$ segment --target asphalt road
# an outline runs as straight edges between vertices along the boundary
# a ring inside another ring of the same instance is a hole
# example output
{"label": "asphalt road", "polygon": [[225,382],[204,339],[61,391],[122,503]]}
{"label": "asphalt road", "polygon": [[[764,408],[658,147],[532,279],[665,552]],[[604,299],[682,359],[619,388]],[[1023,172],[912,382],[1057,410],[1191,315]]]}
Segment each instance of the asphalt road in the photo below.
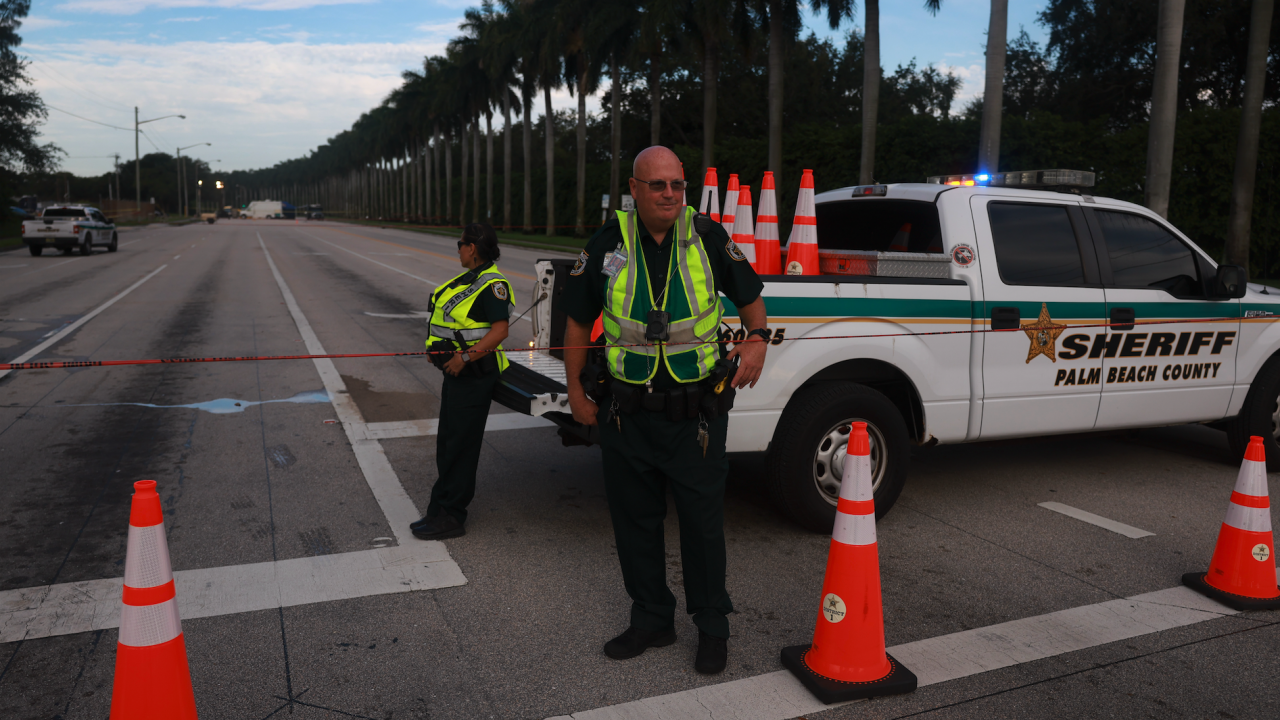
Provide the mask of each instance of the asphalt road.
{"label": "asphalt road", "polygon": [[[563,447],[551,427],[488,432],[467,536],[443,543],[466,584],[183,619],[197,703],[204,718],[547,718],[764,676],[780,670],[779,649],[811,640],[829,539],[798,530],[764,501],[756,458],[734,459],[726,510],[733,636],[727,673],[707,679],[691,669],[698,633],[682,616],[677,644],[622,663],[606,659],[600,646],[627,625],[628,606],[614,554],[597,449]],[[352,554],[396,543],[392,526],[329,402],[311,402],[326,386],[310,360],[19,371],[0,380],[0,592],[121,577],[133,481],[159,482],[174,570],[232,567]],[[903,498],[878,527],[888,645],[896,646],[1171,588],[1185,572],[1206,569],[1238,468],[1221,433],[1200,426],[916,450]],[[0,358],[15,358],[163,267],[119,300],[37,357],[58,360],[302,354],[306,344],[266,257],[268,253],[320,343],[331,353],[420,350],[425,334],[421,318],[431,286],[459,273],[453,238],[327,223],[222,221],[122,233],[119,253],[79,257],[0,253]],[[1212,619],[929,685],[911,695],[857,703],[804,717],[1026,718],[1031,717],[1280,718],[1280,612],[1257,612]],[[111,628],[0,643],[0,718],[107,718],[118,632]],[[367,424],[437,418],[441,375],[422,358],[334,360],[342,381]],[[434,476],[434,435],[380,440],[381,452],[417,508],[425,508]],[[556,253],[506,246],[500,265],[513,284],[518,311],[531,302],[534,260]],[[1155,533],[1137,540],[1037,506],[1050,500]],[[668,536],[671,584],[680,596],[678,535],[671,521]],[[221,399],[241,402],[237,412],[214,413],[193,405]],[[508,348],[529,343],[530,324],[515,322]]]}

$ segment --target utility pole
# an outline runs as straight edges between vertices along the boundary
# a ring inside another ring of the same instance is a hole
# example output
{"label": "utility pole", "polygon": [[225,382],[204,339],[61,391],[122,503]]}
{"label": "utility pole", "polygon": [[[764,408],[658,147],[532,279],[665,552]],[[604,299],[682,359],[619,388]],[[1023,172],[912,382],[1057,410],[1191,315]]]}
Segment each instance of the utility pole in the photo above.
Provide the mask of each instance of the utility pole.
{"label": "utility pole", "polygon": [[164,116],[143,121],[139,121],[139,108],[135,105],[135,181],[136,211],[140,216],[141,212],[140,169],[140,147],[139,143],[140,129],[140,124],[143,124],[173,117],[177,117],[182,119],[186,119],[184,115],[179,114]]}

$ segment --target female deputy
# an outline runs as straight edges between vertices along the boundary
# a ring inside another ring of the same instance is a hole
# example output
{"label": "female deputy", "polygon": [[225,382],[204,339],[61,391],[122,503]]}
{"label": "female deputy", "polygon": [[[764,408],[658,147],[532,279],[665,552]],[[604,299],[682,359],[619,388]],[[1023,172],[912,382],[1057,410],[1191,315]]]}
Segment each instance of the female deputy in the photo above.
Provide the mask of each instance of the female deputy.
{"label": "female deputy", "polygon": [[433,487],[426,516],[411,525],[414,536],[432,541],[464,535],[467,507],[475,493],[477,469],[493,391],[508,362],[500,344],[508,335],[509,311],[513,304],[510,285],[493,263],[501,256],[495,232],[487,223],[468,224],[458,242],[459,261],[468,270],[434,291],[428,307],[430,326],[428,349],[441,353],[430,358],[444,373],[437,441],[438,478]]}

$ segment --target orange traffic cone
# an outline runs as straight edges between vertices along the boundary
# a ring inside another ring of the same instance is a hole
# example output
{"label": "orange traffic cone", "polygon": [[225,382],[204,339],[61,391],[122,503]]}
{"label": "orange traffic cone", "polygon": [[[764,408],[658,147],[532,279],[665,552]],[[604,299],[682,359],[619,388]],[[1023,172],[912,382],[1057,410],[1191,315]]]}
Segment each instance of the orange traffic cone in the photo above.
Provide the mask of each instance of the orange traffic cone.
{"label": "orange traffic cone", "polygon": [[818,247],[816,233],[816,213],[814,196],[815,192],[812,170],[806,169],[803,173],[793,224],[789,238],[785,272],[789,275],[820,275]]}
{"label": "orange traffic cone", "polygon": [[732,237],[736,220],[737,199],[740,190],[738,174],[731,174],[727,183],[725,202],[721,219],[721,222],[727,233]]}
{"label": "orange traffic cone", "polygon": [[756,270],[756,261],[754,231],[751,213],[751,198],[749,186],[741,185],[737,194],[737,206],[731,239],[751,266]]}
{"label": "orange traffic cone", "polygon": [[781,652],[782,663],[820,700],[827,704],[857,699],[913,692],[917,686],[917,677],[886,653],[870,458],[870,445],[865,422],[853,422],[849,437],[834,528],[822,592],[823,596],[812,644],[784,648]]}
{"label": "orange traffic cone", "polygon": [[773,172],[766,171],[763,178],[755,230],[755,247],[756,257],[755,268],[760,275],[776,275],[782,273],[776,199]]}
{"label": "orange traffic cone", "polygon": [[124,577],[123,600],[110,714],[112,720],[194,720],[197,715],[185,644],[179,617],[160,500],[152,479],[134,483]]}
{"label": "orange traffic cone", "polygon": [[713,221],[720,222],[721,218],[718,194],[718,179],[716,168],[710,166],[707,170],[702,191],[702,196],[699,212],[709,215]]}
{"label": "orange traffic cone", "polygon": [[1253,436],[1249,443],[1217,542],[1208,572],[1183,574],[1182,580],[1184,584],[1236,610],[1264,610],[1280,608],[1280,588],[1277,584],[1273,535],[1271,525],[1265,453],[1262,437]]}
{"label": "orange traffic cone", "polygon": [[[687,206],[687,186],[686,189],[681,191],[681,206],[683,207]],[[681,182],[683,183],[685,180],[685,175],[683,165],[681,162]]]}
{"label": "orange traffic cone", "polygon": [[902,225],[895,235],[888,249],[889,252],[907,252],[912,225],[909,222]]}

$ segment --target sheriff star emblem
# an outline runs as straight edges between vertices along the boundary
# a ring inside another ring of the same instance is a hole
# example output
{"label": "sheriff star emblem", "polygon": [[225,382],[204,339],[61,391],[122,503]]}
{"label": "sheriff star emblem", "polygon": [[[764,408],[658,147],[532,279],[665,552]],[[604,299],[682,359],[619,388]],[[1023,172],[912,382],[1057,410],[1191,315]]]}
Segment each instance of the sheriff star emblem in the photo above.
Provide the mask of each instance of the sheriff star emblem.
{"label": "sheriff star emblem", "polygon": [[1030,345],[1026,361],[1028,363],[1038,355],[1044,355],[1056,364],[1056,340],[1066,327],[1052,322],[1046,304],[1042,302],[1042,307],[1038,319],[1033,323],[1024,323],[1020,326],[1030,340]]}

